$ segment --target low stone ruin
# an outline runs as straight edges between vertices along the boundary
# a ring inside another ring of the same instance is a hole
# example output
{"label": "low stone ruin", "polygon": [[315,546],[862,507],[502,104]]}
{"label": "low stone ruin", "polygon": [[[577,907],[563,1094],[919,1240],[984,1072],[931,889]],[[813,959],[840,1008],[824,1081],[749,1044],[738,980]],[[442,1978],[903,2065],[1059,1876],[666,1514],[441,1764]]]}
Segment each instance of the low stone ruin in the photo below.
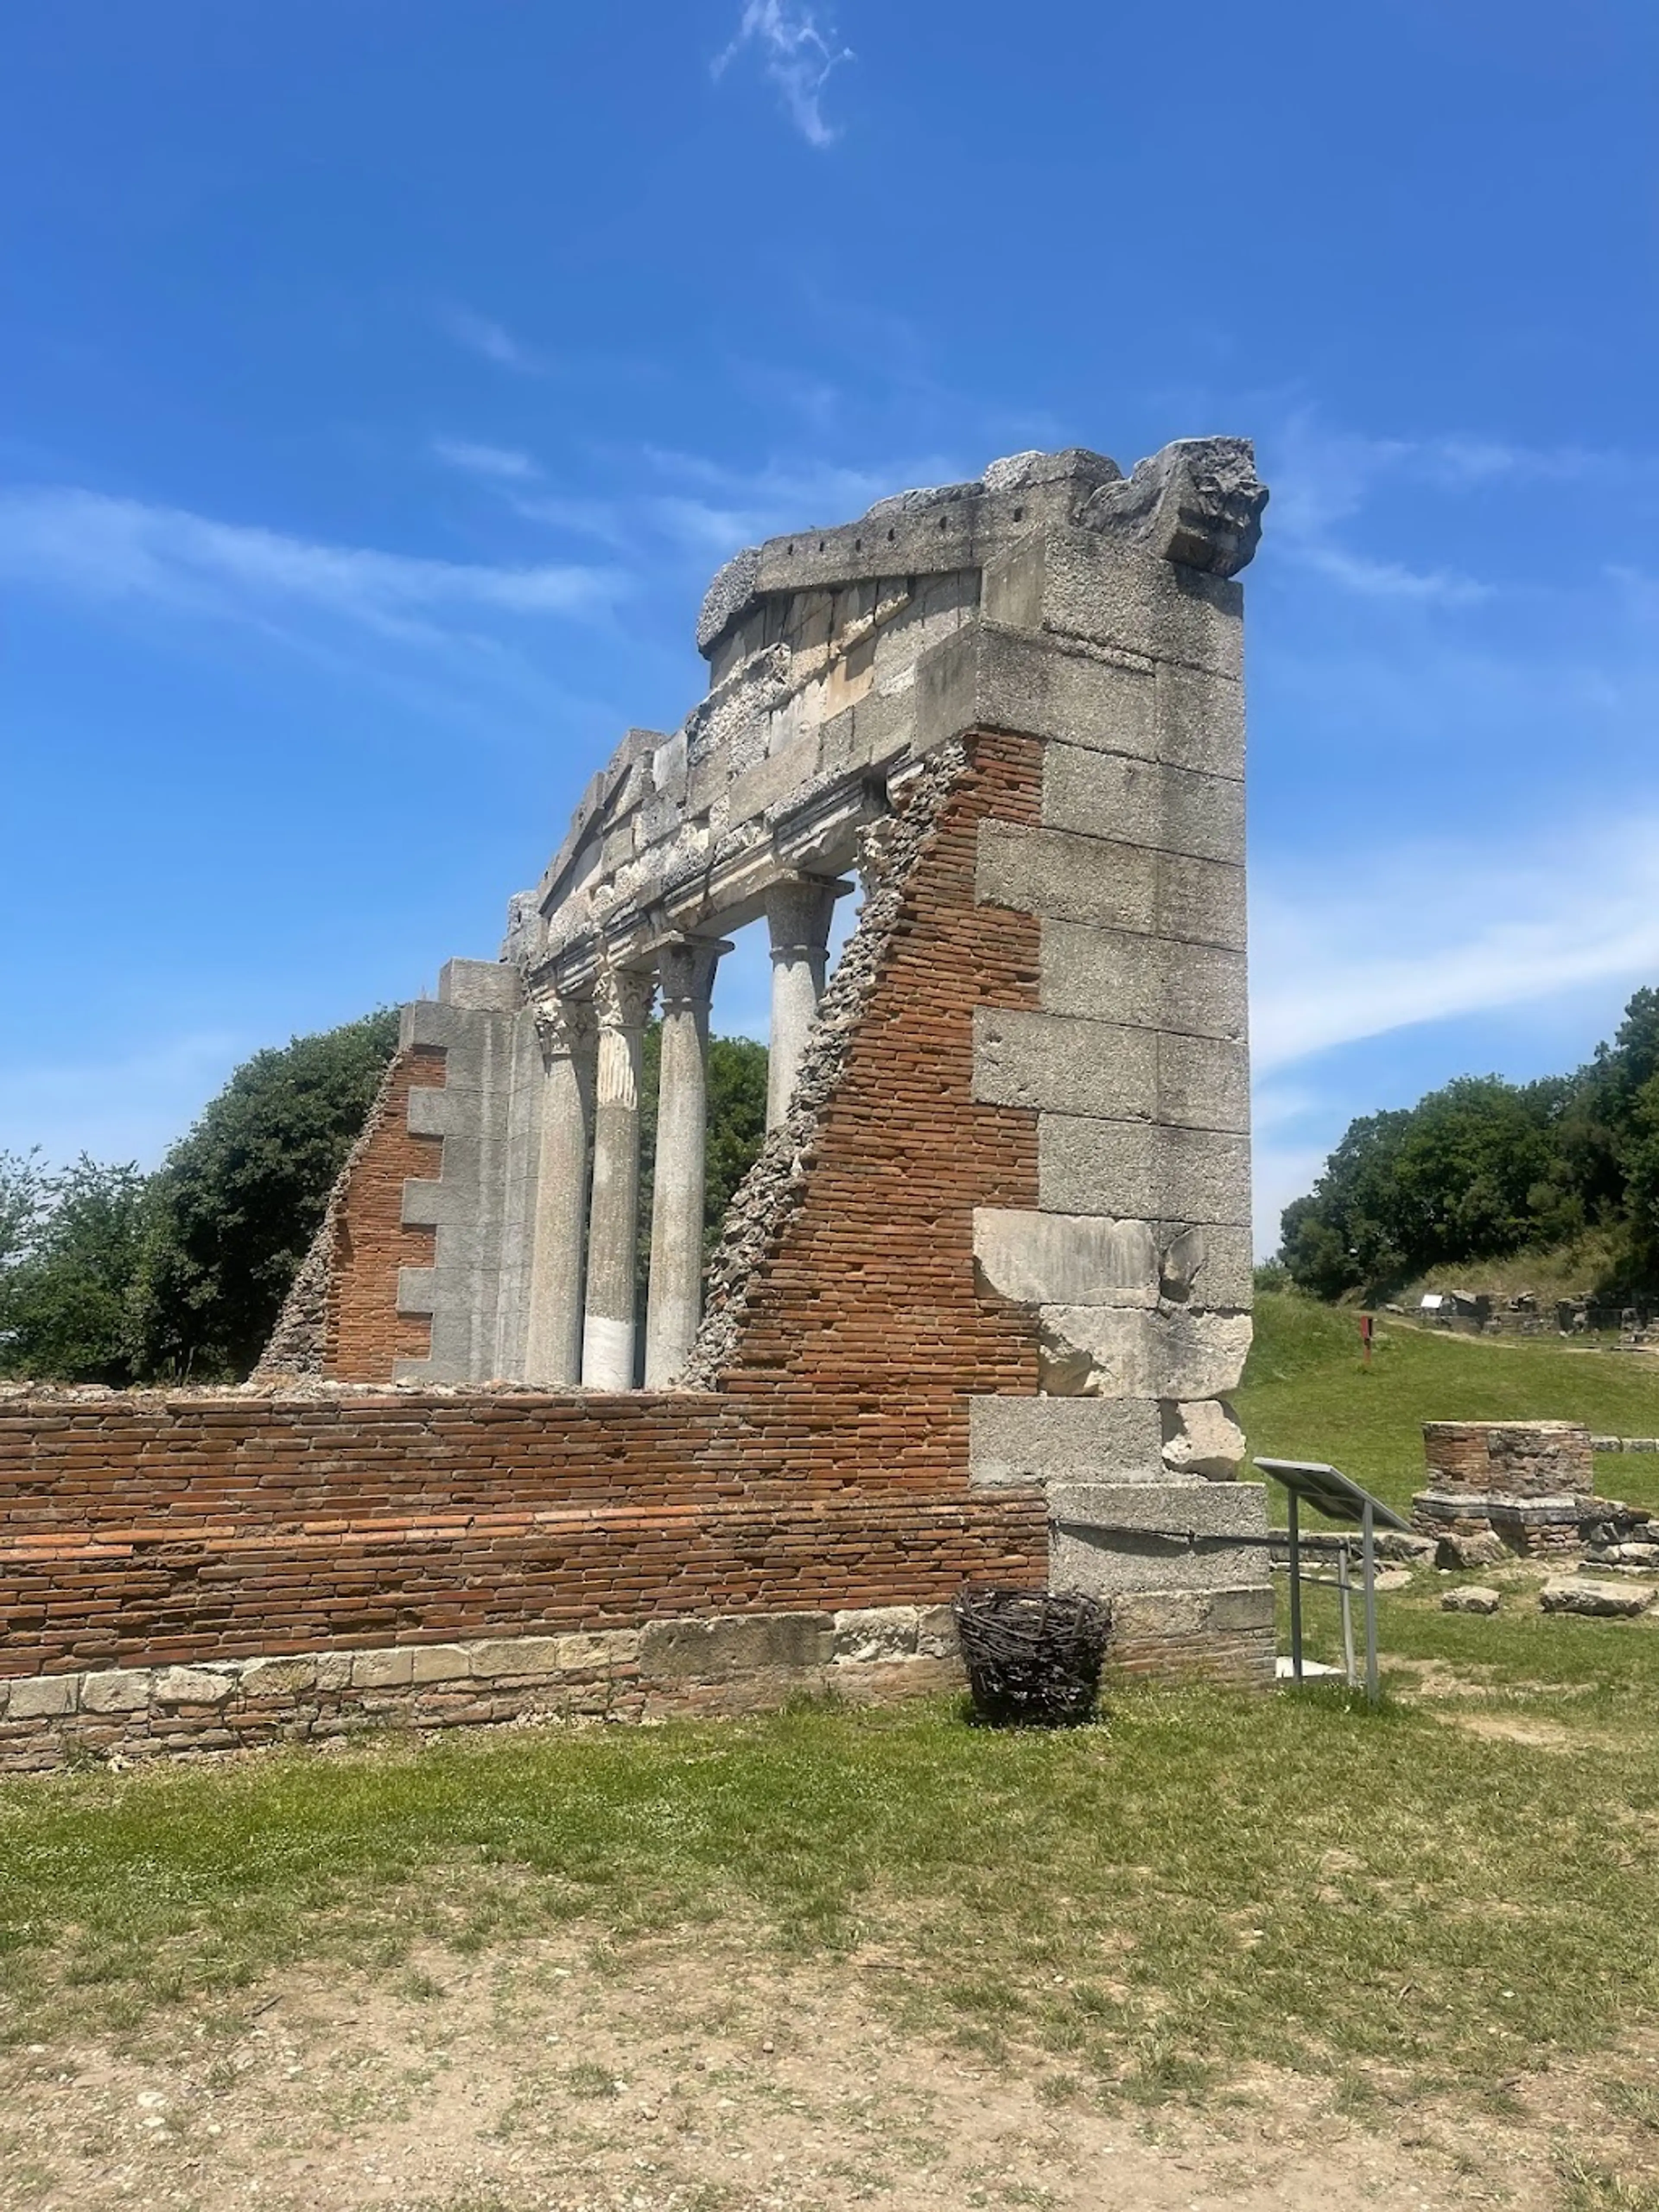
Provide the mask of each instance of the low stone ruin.
{"label": "low stone ruin", "polygon": [[1440,1565],[1467,1569],[1498,1565],[1510,1558],[1553,1559],[1580,1554],[1589,1565],[1636,1572],[1659,1572],[1659,1544],[1650,1510],[1596,1495],[1594,1453],[1601,1444],[1583,1425],[1561,1421],[1515,1422],[1430,1422],[1423,1426],[1430,1484],[1413,1498],[1413,1525],[1422,1535],[1435,1540]]}

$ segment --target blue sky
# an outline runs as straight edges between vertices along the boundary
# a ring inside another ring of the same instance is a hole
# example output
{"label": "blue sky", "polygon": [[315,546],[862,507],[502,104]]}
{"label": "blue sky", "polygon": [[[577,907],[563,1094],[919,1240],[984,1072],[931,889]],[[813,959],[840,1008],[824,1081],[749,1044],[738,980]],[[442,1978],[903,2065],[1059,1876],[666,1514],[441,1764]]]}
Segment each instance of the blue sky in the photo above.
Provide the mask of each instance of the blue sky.
{"label": "blue sky", "polygon": [[[1659,18],[1649,0],[1395,0],[1119,4],[649,0],[626,9],[509,0],[11,0],[0,35],[9,357],[0,418],[6,846],[0,1145],[154,1160],[249,1050],[428,989],[451,953],[494,954],[507,894],[535,879],[584,781],[629,723],[672,728],[702,689],[690,628],[706,575],[737,544],[1034,445],[1093,444],[1127,465],[1174,435],[1251,434],[1274,497],[1249,588],[1259,1186],[1267,1224],[1348,1121],[1469,1069],[1525,1075],[1576,1064],[1659,969],[1659,434],[1653,422]],[[760,968],[746,949],[722,973],[720,1025],[759,1020]]]}

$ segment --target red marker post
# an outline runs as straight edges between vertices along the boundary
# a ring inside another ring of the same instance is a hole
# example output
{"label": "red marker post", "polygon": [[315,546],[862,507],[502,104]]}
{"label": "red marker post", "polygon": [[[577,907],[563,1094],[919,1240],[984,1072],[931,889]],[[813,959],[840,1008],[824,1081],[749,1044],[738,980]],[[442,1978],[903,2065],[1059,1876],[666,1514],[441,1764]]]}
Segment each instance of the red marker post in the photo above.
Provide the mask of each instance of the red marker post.
{"label": "red marker post", "polygon": [[1373,1330],[1373,1316],[1368,1313],[1360,1315],[1358,1318],[1358,1322],[1362,1347],[1364,1364],[1369,1369],[1371,1364]]}

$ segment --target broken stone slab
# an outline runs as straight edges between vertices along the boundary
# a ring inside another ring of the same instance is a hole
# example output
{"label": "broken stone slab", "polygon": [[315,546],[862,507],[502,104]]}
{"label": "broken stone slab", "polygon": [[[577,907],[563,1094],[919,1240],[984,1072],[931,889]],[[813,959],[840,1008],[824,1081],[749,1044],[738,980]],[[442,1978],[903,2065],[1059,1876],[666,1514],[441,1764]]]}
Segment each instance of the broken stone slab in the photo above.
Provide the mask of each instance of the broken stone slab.
{"label": "broken stone slab", "polygon": [[1659,1594],[1657,1589],[1627,1587],[1586,1579],[1559,1577],[1547,1582],[1540,1592],[1540,1609],[1549,1613],[1570,1613],[1598,1618],[1634,1618],[1646,1611]]}
{"label": "broken stone slab", "polygon": [[1450,1589],[1443,1593],[1440,1601],[1441,1608],[1449,1612],[1480,1615],[1490,1615],[1498,1611],[1502,1595],[1496,1589],[1484,1585],[1470,1584]]}

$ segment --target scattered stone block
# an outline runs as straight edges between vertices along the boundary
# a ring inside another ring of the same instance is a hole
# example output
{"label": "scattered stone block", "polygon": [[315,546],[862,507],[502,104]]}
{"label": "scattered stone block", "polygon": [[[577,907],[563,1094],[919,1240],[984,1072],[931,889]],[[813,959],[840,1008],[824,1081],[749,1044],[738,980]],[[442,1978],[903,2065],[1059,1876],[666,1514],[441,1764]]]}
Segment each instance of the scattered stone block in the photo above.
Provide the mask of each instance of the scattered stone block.
{"label": "scattered stone block", "polygon": [[1379,1559],[1416,1565],[1428,1565],[1435,1563],[1437,1546],[1435,1537],[1403,1531],[1383,1530],[1376,1532],[1374,1541],[1376,1553]]}
{"label": "scattered stone block", "polygon": [[1659,1591],[1577,1578],[1559,1577],[1546,1583],[1540,1593],[1540,1609],[1548,1613],[1571,1613],[1599,1618],[1632,1618],[1647,1611]]}
{"label": "scattered stone block", "polygon": [[1499,1608],[1502,1595],[1496,1589],[1485,1585],[1469,1584],[1453,1588],[1443,1592],[1440,1599],[1441,1609],[1455,1613],[1483,1615],[1494,1614]]}
{"label": "scattered stone block", "polygon": [[1435,1561],[1439,1567],[1455,1571],[1467,1571],[1506,1564],[1512,1555],[1500,1537],[1492,1533],[1485,1531],[1464,1534],[1454,1534],[1441,1536],[1436,1543]]}

